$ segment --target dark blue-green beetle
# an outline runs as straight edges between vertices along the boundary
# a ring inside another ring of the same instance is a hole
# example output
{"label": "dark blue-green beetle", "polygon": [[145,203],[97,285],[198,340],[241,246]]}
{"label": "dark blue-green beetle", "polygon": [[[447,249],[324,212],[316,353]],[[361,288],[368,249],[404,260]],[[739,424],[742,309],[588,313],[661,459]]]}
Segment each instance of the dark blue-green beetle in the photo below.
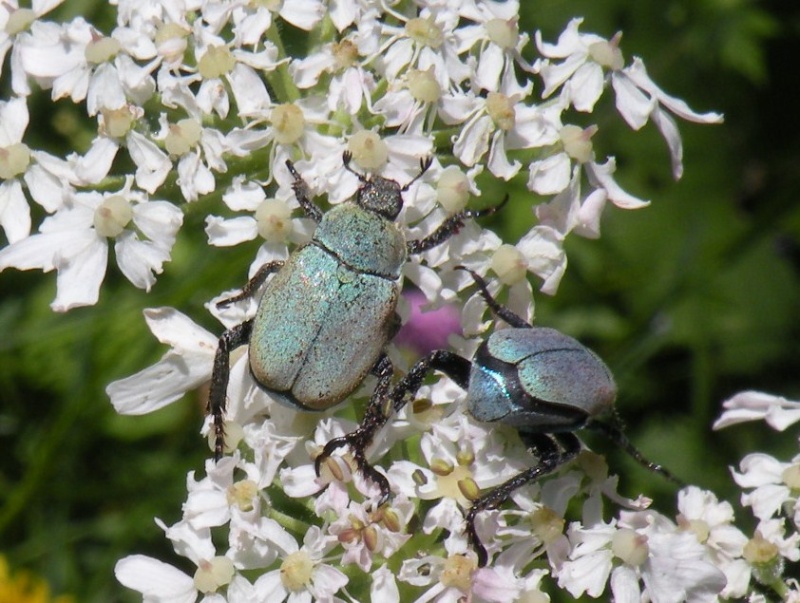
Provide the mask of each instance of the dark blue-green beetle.
{"label": "dark blue-green beetle", "polygon": [[[477,421],[505,424],[517,429],[523,442],[538,460],[538,464],[526,470],[475,500],[466,517],[466,532],[482,566],[488,562],[488,555],[476,532],[475,519],[478,512],[499,507],[518,488],[552,471],[576,457],[582,446],[574,432],[582,428],[591,428],[603,433],[647,468],[677,482],[668,471],[644,458],[625,437],[614,409],[617,388],[610,370],[598,356],[575,339],[551,328],[533,327],[520,317],[498,303],[489,292],[485,282],[478,274],[470,271],[482,296],[494,314],[513,327],[494,331],[479,347],[472,361],[445,350],[434,351],[416,363],[408,373],[388,395],[392,411],[397,412],[414,395],[430,372],[438,369],[466,391],[467,410]],[[389,418],[387,413],[368,415],[356,431],[328,443],[317,461],[317,466],[337,448],[355,443],[363,450]],[[379,481],[382,491],[381,503],[390,495],[385,479]],[[600,415],[610,415],[609,423],[597,419]]]}
{"label": "dark blue-green beetle", "polygon": [[[351,155],[344,153],[344,167],[356,175],[361,183],[354,200],[339,205],[324,213],[310,200],[309,188],[290,161],[285,162],[294,179],[293,188],[302,210],[318,224],[311,242],[294,252],[286,262],[272,262],[263,266],[238,295],[218,303],[222,306],[253,295],[272,273],[278,272],[266,285],[255,317],[222,334],[215,357],[207,410],[213,416],[215,439],[215,458],[220,459],[224,449],[224,415],[229,374],[229,351],[249,342],[250,370],[257,383],[283,404],[300,410],[321,411],[337,405],[358,387],[370,372],[379,378],[371,405],[378,406],[390,389],[393,367],[383,350],[400,326],[396,311],[401,270],[409,255],[419,253],[438,245],[459,230],[465,219],[492,214],[499,206],[480,211],[464,210],[448,218],[430,236],[408,242],[396,219],[403,206],[402,193],[429,168],[431,160],[421,161],[420,173],[402,188],[397,182],[377,176],[368,178],[350,168]],[[381,482],[382,475],[368,469],[368,475]],[[363,451],[356,450],[356,460],[363,463]]]}

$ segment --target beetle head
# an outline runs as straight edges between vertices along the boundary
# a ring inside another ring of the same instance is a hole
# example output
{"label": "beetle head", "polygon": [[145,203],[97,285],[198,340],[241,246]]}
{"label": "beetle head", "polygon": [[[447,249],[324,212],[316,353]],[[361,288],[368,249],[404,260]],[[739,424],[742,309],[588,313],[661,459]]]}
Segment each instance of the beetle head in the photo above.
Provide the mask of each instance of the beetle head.
{"label": "beetle head", "polygon": [[383,216],[392,221],[396,219],[403,207],[402,190],[401,186],[395,181],[378,176],[374,176],[364,180],[357,193],[356,202],[359,206]]}

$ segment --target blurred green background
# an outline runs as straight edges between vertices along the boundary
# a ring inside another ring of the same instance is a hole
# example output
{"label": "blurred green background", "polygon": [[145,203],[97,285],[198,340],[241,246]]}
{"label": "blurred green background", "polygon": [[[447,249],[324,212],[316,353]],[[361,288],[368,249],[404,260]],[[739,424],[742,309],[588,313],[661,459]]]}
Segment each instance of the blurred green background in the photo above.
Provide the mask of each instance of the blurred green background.
{"label": "blurred green background", "polygon": [[[767,451],[785,460],[797,453],[796,429],[778,435],[763,424],[738,426],[716,434],[709,429],[724,399],[743,389],[756,389],[800,399],[798,310],[800,306],[800,113],[796,107],[800,91],[800,5],[794,2],[733,0],[581,1],[523,0],[521,30],[542,29],[546,41],[554,41],[572,16],[585,16],[582,31],[609,36],[622,29],[625,57],[642,56],[653,79],[666,91],[687,101],[694,110],[725,112],[724,126],[679,123],[685,146],[685,176],[679,183],[672,181],[665,144],[652,124],[634,134],[616,114],[610,93],[594,117],[602,129],[594,141],[598,156],[617,155],[619,180],[629,192],[654,202],[640,211],[608,210],[599,242],[568,238],[569,268],[557,297],[536,296],[537,323],[560,328],[592,346],[612,367],[620,386],[619,408],[634,443],[650,458],[668,465],[678,476],[738,503],[727,469],[750,451]],[[209,205],[192,205],[171,261],[149,296],[134,288],[111,266],[97,306],[58,315],[48,310],[55,293],[55,275],[8,270],[0,276],[0,551],[14,567],[30,569],[48,579],[53,591],[87,602],[139,600],[114,581],[113,566],[118,558],[135,552],[178,561],[152,517],[175,522],[184,499],[186,471],[201,470],[209,449],[198,436],[205,400],[201,392],[147,417],[116,417],[103,390],[109,381],[134,373],[157,360],[166,351],[149,334],[141,314],[143,307],[174,306],[213,331],[220,331],[201,305],[215,294],[240,285],[258,243],[207,253],[202,221]],[[67,148],[85,149],[92,134],[81,129],[79,113],[71,104],[37,97],[31,104],[32,117],[26,143],[63,153]],[[610,453],[612,469],[623,474],[622,493],[644,492],[671,504],[675,488],[599,441],[589,440],[596,450]],[[63,20],[81,14],[108,33],[113,24],[108,5],[70,1],[50,17]],[[529,209],[518,203],[496,226],[513,243],[534,221]],[[0,83],[3,99],[9,95],[7,63]],[[751,526],[745,513],[740,525]]]}

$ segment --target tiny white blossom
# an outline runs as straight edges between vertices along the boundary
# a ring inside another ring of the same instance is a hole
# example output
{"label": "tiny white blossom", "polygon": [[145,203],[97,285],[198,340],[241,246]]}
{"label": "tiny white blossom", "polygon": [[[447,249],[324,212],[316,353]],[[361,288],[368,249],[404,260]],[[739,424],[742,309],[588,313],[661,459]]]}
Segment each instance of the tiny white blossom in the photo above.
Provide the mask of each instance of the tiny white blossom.
{"label": "tiny white blossom", "polygon": [[324,536],[318,527],[311,526],[305,536],[303,546],[298,548],[296,542],[281,554],[282,561],[280,569],[266,572],[253,583],[259,600],[265,603],[279,603],[287,599],[292,603],[310,603],[314,600],[321,601],[338,602],[343,600],[333,596],[347,584],[348,579],[342,572],[330,565],[324,563],[324,557],[336,543],[335,539]]}
{"label": "tiny white blossom", "polygon": [[726,502],[719,502],[713,493],[701,490],[693,485],[680,491],[678,497],[678,509],[680,513],[677,518],[679,527],[694,533],[700,543],[705,545],[715,565],[726,574],[726,587],[721,593],[723,597],[739,598],[746,594],[750,578],[750,567],[742,558],[743,550],[748,538],[733,525],[734,515],[732,506]]}
{"label": "tiny white blossom", "polygon": [[[611,71],[610,80],[616,95],[616,106],[621,115],[634,130],[638,130],[652,119],[664,137],[670,152],[673,176],[678,180],[683,173],[681,139],[674,121],[668,111],[684,119],[700,123],[721,123],[722,116],[712,112],[702,114],[694,112],[682,101],[664,93],[648,76],[641,59],[635,56],[630,66],[624,68],[624,59],[619,48],[620,34],[609,40],[593,34],[582,34],[577,31],[583,19],[573,19],[554,45],[542,42],[540,31],[536,33],[536,44],[545,59],[536,62],[535,67],[542,76],[546,86],[543,94],[545,98],[563,85],[569,101],[578,111],[590,112],[601,95],[606,84],[605,71]],[[550,59],[564,59],[559,63],[553,63]]]}
{"label": "tiny white blossom", "polygon": [[800,420],[800,402],[792,401],[780,396],[754,391],[746,391],[737,394],[722,403],[726,411],[714,422],[713,429],[718,430],[742,422],[757,420],[764,420],[769,426],[778,431],[783,431]]}
{"label": "tiny white blossom", "polygon": [[800,526],[800,502],[797,496],[798,480],[800,480],[800,455],[796,455],[791,462],[781,462],[771,456],[761,453],[753,453],[744,457],[740,463],[740,472],[732,471],[733,478],[740,487],[753,490],[742,495],[742,505],[751,507],[754,515],[762,521],[770,519],[782,513],[786,513],[793,517],[796,524]]}
{"label": "tiny white blossom", "polygon": [[[154,273],[160,273],[164,262],[169,260],[172,246],[184,216],[177,207],[166,201],[151,201],[142,193],[131,190],[132,181],[129,177],[123,189],[115,193],[73,192],[70,204],[64,206],[42,223],[39,233],[17,242],[0,251],[0,270],[13,266],[23,270],[38,268],[46,272],[56,269],[58,273],[58,291],[52,306],[55,311],[65,311],[73,307],[96,303],[106,270],[109,238],[114,240],[115,253],[120,270],[137,287],[149,290],[155,282]],[[145,240],[140,239],[139,232],[146,236]]]}
{"label": "tiny white blossom", "polygon": [[27,184],[28,191],[34,200],[51,213],[60,206],[63,193],[63,183],[53,174],[35,160],[37,155],[22,141],[29,122],[29,115],[25,98],[15,98],[8,101],[0,101],[0,181],[0,226],[4,231],[9,242],[14,243],[28,237],[31,229],[31,218],[29,205],[23,187],[23,183]]}

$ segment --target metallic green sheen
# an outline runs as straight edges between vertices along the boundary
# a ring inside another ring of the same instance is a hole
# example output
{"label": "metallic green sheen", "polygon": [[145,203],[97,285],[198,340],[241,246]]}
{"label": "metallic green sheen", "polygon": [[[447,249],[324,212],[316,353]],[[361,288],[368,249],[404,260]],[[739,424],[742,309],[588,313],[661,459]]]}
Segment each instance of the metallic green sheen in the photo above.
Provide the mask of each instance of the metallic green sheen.
{"label": "metallic green sheen", "polygon": [[517,364],[524,358],[544,352],[567,349],[588,351],[586,347],[576,340],[552,328],[540,327],[530,328],[511,328],[498,330],[493,333],[488,341],[489,351],[492,357],[507,363]]}
{"label": "metallic green sheen", "polygon": [[250,365],[254,378],[265,388],[280,395],[279,400],[288,406],[319,411],[334,406],[355,390],[373,367],[396,328],[395,310],[399,294],[397,281],[354,270],[345,265],[327,251],[313,242],[291,255],[284,266],[266,286],[254,322],[250,342]]}
{"label": "metallic green sheen", "polygon": [[351,268],[360,272],[381,276],[395,280],[399,279],[401,269],[407,258],[405,237],[398,225],[376,213],[367,211],[351,202],[336,206],[327,212],[318,226],[314,236],[314,241],[329,251]]}
{"label": "metallic green sheen", "polygon": [[588,348],[583,350],[565,349],[538,353],[523,360],[517,366],[520,381],[523,387],[532,397],[551,403],[577,408],[584,411],[590,416],[596,416],[611,408],[616,397],[617,389],[612,376],[603,363]]}
{"label": "metallic green sheen", "polygon": [[516,366],[516,376],[523,390],[536,400],[577,408],[593,416],[612,406],[617,394],[617,389],[612,375],[607,367],[599,357],[575,339],[553,329],[536,327],[528,329],[507,329],[494,332],[487,342],[489,352],[493,358]]}

